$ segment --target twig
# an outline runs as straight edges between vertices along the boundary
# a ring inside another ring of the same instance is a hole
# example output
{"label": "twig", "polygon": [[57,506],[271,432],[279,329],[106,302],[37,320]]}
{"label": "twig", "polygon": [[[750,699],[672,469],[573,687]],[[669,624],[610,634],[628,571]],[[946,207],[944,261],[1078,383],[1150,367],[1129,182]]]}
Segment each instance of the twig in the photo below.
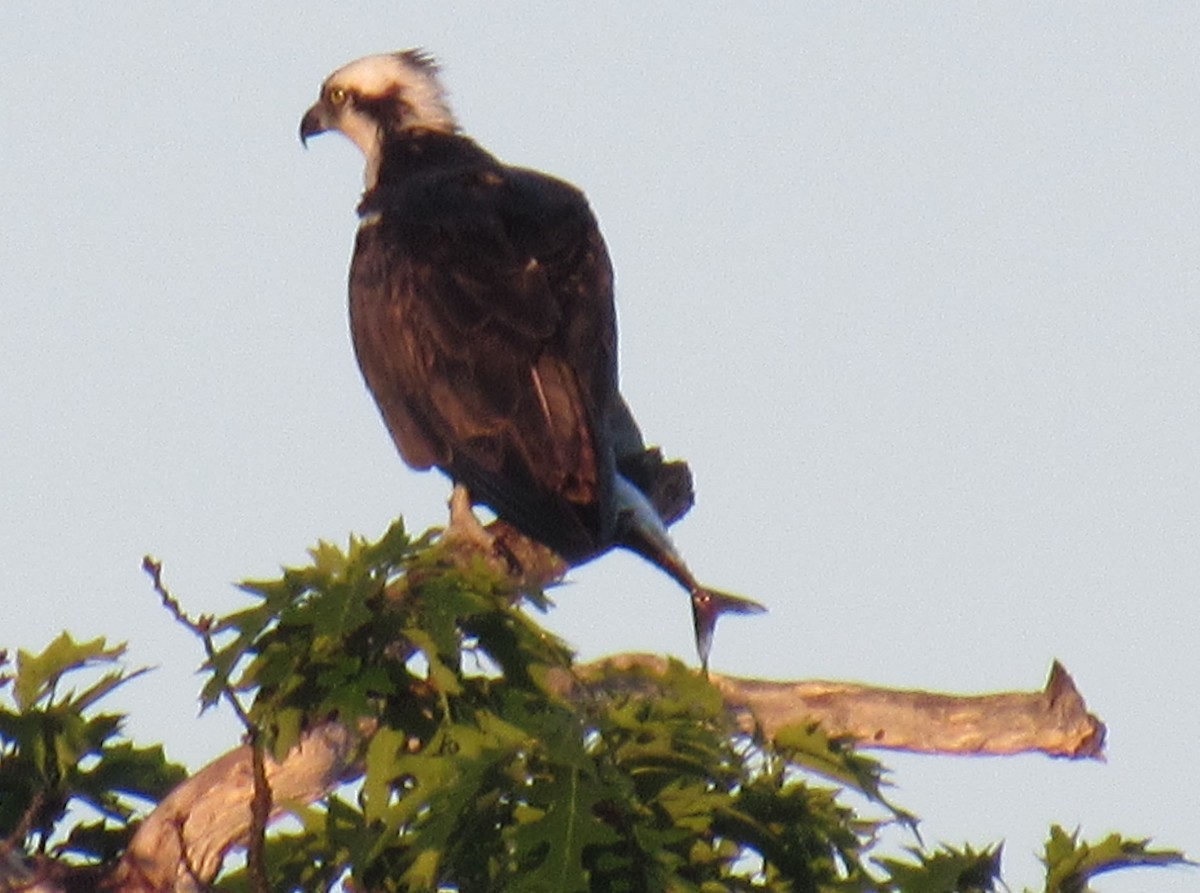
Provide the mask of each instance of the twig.
{"label": "twig", "polygon": [[247,868],[251,890],[257,893],[270,893],[266,862],[265,832],[270,819],[272,804],[272,791],[267,777],[264,750],[260,740],[261,735],[256,732],[250,744],[253,775],[253,796],[250,804],[251,822],[248,833]]}
{"label": "twig", "polygon": [[212,671],[219,681],[221,694],[230,705],[246,731],[246,740],[252,756],[253,794],[249,804],[251,815],[247,846],[247,868],[251,889],[257,893],[270,893],[267,880],[265,834],[272,807],[272,794],[266,772],[260,728],[250,717],[231,686],[227,671],[220,670],[216,657],[216,648],[211,634],[213,619],[205,614],[197,620],[192,620],[179,602],[167,589],[162,580],[162,564],[148,555],[143,558],[142,568],[151,578],[153,586],[163,605],[176,620],[201,640]]}
{"label": "twig", "polygon": [[210,665],[220,684],[222,696],[226,699],[249,736],[256,736],[258,728],[241,704],[231,686],[227,673],[220,670],[216,660],[216,649],[211,633],[213,618],[209,615],[203,615],[197,620],[192,620],[175,597],[166,588],[162,580],[162,564],[148,555],[143,557],[142,568],[150,576],[155,591],[159,596],[163,605],[177,621],[201,640]]}

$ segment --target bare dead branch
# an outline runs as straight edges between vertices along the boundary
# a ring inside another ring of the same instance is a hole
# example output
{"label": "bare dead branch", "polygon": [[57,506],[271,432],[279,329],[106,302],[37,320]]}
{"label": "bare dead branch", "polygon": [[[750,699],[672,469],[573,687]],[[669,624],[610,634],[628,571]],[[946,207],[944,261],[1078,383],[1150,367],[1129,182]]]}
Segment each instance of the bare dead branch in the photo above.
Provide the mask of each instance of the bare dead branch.
{"label": "bare dead branch", "polygon": [[[744,729],[758,726],[769,736],[784,725],[811,720],[819,721],[829,734],[854,740],[858,746],[926,753],[1009,755],[1029,751],[1070,758],[1102,758],[1105,725],[1089,711],[1068,672],[1055,660],[1044,690],[972,696],[939,694],[826,681],[783,682],[711,675]],[[495,539],[492,560],[501,553],[508,558],[509,572],[516,584],[547,586],[561,578],[567,568],[554,553],[498,520],[486,527]],[[639,667],[661,674],[667,666],[666,659],[657,655],[626,654],[578,667],[568,686],[599,677],[605,668],[628,669]]]}
{"label": "bare dead branch", "polygon": [[[1102,758],[1106,726],[1090,712],[1067,670],[1055,660],[1044,690],[976,695],[954,695],[827,681],[773,681],[712,674],[710,680],[717,686],[743,731],[759,728],[770,738],[785,725],[817,721],[830,736],[852,739],[860,747],[933,754],[1006,755],[1033,751],[1065,758]],[[600,678],[605,671],[643,669],[658,675],[666,670],[667,659],[653,654],[622,654],[576,668],[576,678],[586,684]]]}

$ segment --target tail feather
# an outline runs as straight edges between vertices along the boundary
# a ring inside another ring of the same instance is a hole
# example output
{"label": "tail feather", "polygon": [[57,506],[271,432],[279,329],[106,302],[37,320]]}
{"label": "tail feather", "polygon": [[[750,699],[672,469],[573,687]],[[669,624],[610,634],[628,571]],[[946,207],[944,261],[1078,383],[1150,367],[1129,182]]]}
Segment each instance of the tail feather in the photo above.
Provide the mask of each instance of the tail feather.
{"label": "tail feather", "polygon": [[681,460],[665,460],[657,446],[635,453],[617,458],[618,472],[635,485],[646,497],[653,506],[664,525],[671,525],[685,514],[694,504],[693,478],[687,463]]}

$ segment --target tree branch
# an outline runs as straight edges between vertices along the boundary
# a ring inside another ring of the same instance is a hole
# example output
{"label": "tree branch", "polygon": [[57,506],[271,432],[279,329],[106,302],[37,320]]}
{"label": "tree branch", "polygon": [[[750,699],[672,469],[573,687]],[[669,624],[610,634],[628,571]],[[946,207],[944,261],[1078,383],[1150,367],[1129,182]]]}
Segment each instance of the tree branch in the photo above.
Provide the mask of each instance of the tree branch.
{"label": "tree branch", "polygon": [[[721,692],[742,731],[762,730],[769,738],[786,725],[817,721],[829,735],[853,740],[859,748],[878,748],[930,754],[1009,755],[1032,751],[1065,758],[1101,758],[1106,731],[1103,723],[1087,710],[1085,702],[1065,668],[1055,660],[1045,687],[1041,691],[970,695],[952,695],[828,681],[778,681],[711,675],[710,680]],[[659,675],[666,670],[667,659],[651,654],[623,654],[576,668],[576,678],[585,684],[601,678],[606,671],[643,669]]]}
{"label": "tree branch", "polygon": [[[207,765],[168,795],[142,824],[103,889],[123,893],[199,893],[214,879],[230,849],[245,844],[251,825],[255,793],[253,747],[244,744]],[[264,758],[266,777],[273,795],[275,818],[283,811],[280,805],[309,804],[328,794],[342,779],[352,762],[362,735],[337,722],[327,722],[307,732],[281,763],[268,756]]]}

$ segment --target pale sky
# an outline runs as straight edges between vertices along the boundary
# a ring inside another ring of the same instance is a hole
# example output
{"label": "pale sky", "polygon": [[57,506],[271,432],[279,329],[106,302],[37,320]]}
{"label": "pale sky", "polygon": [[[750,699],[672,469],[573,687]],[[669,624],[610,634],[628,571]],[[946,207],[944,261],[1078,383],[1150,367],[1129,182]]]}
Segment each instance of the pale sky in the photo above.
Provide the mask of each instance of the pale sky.
{"label": "pale sky", "polygon": [[[1115,830],[1200,854],[1200,647],[1200,166],[1200,5],[1081,4],[716,4],[623,2],[577,9],[566,4],[54,4],[4,0],[0,23],[0,647],[39,649],[61,630],[129,642],[131,662],[160,668],[121,693],[131,735],[196,768],[237,742],[237,724],[223,711],[195,718],[200,647],[159,608],[138,566],[147,551],[163,561],[166,582],[194,612],[223,612],[246,603],[231,582],[302,562],[315,540],[377,535],[401,512],[416,531],[443,521],[446,480],[403,466],[361,382],[347,336],[345,281],[362,173],[357,150],[334,136],[299,147],[297,124],[329,71],[363,54],[422,45],[439,58],[463,128],[502,158],[572,180],[590,195],[614,256],[621,323],[623,388],[648,438],[693,465],[699,501],[675,537],[701,580],[764,600],[771,614],[722,622],[712,658],[717,672],[978,692],[1040,688],[1054,658],[1062,660],[1110,731],[1107,763],[891,756],[896,801],[921,816],[927,842],[1006,842],[1006,876],[1015,889],[1041,882],[1036,856],[1052,821],[1096,838]],[[694,661],[687,599],[671,581],[632,555],[611,555],[573,573],[546,622],[588,659],[619,650],[662,650]],[[1103,893],[1196,890],[1198,874],[1175,870],[1103,877]]]}

